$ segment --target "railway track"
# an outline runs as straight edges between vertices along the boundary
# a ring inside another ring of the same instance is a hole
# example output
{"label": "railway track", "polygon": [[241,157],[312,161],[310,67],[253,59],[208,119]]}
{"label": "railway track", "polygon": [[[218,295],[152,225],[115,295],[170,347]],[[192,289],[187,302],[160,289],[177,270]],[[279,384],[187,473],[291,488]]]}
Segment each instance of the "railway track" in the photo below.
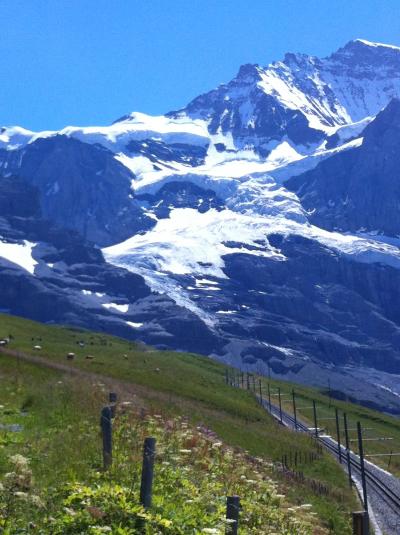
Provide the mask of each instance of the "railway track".
{"label": "railway track", "polygon": [[[384,533],[396,535],[400,534],[400,483],[399,479],[366,461],[364,468],[367,487],[368,502],[372,507],[376,521]],[[314,430],[310,428],[297,415],[296,422],[292,415],[282,409],[282,423],[288,427],[308,434],[314,436]],[[339,461],[339,452],[337,442],[331,437],[327,435],[320,435],[317,441]],[[361,463],[358,455],[350,450],[350,462],[353,481],[356,481],[360,486],[361,480]],[[280,412],[278,407],[272,404],[269,411],[269,403],[264,401],[263,404],[264,408],[280,421]],[[347,450],[341,445],[341,453],[344,460],[343,466],[347,468]]]}

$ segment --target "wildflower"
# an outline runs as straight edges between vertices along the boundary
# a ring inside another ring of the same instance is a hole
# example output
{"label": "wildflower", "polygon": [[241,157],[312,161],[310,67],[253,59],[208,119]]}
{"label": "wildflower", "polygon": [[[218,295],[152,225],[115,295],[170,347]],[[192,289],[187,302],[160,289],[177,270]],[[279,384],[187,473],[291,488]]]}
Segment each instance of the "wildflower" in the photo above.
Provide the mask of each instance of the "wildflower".
{"label": "wildflower", "polygon": [[14,496],[21,499],[22,500],[27,500],[28,496],[29,495],[25,492],[19,491],[15,492],[14,491]]}
{"label": "wildflower", "polygon": [[189,449],[180,449],[180,451],[179,449],[180,453],[185,453],[183,454],[191,453],[191,450]]}
{"label": "wildflower", "polygon": [[27,467],[29,463],[29,459],[19,454],[16,454],[10,457],[10,462],[14,464],[17,468],[23,468]]}
{"label": "wildflower", "polygon": [[18,475],[14,472],[9,472],[5,474],[3,478],[6,483],[12,483],[15,479],[17,476]]}
{"label": "wildflower", "polygon": [[36,495],[31,495],[30,498],[31,503],[36,507],[40,508],[44,508],[45,506],[44,502],[42,501],[40,497]]}
{"label": "wildflower", "polygon": [[217,535],[221,532],[218,529],[214,528],[203,528],[202,531],[202,533],[215,534]]}

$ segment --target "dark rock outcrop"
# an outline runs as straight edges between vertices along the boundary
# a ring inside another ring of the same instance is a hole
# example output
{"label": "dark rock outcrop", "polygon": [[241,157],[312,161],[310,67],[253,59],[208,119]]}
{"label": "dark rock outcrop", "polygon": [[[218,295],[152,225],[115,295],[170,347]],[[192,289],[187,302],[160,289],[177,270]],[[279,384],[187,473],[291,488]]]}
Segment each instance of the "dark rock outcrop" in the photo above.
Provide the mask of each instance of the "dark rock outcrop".
{"label": "dark rock outcrop", "polygon": [[91,145],[66,136],[57,135],[49,138],[39,139],[20,150],[12,151],[0,150],[0,172],[3,176],[1,188],[4,192],[4,180],[9,180],[6,175],[14,175],[35,189],[42,216],[58,226],[78,231],[84,238],[102,246],[122,241],[138,231],[150,228],[154,223],[144,212],[134,199],[131,183],[134,177],[128,169],[116,160],[113,153],[98,145]]}
{"label": "dark rock outcrop", "polygon": [[364,129],[362,145],[330,157],[318,165],[315,169],[293,178],[284,185],[297,193],[304,208],[310,212],[310,219],[314,224],[330,230],[375,232],[389,236],[400,236],[400,174],[399,167],[400,143],[400,101],[395,99]]}

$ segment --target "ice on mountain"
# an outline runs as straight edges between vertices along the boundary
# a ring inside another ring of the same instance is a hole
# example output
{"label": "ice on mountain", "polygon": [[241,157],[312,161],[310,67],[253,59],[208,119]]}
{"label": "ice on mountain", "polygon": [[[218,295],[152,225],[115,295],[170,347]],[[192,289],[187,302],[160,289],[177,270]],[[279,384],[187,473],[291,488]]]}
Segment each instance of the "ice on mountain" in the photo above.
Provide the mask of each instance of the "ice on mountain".
{"label": "ice on mountain", "polygon": [[13,243],[2,241],[0,237],[0,261],[2,258],[21,267],[32,275],[34,274],[35,268],[38,264],[38,261],[33,258],[32,250],[38,244],[25,240],[21,243]]}
{"label": "ice on mountain", "polygon": [[143,325],[143,323],[127,321],[125,323],[129,326],[135,329],[138,329],[142,327]]}
{"label": "ice on mountain", "polygon": [[125,304],[107,303],[103,303],[102,306],[107,309],[110,309],[115,310],[120,313],[127,313],[129,309],[129,304]]}

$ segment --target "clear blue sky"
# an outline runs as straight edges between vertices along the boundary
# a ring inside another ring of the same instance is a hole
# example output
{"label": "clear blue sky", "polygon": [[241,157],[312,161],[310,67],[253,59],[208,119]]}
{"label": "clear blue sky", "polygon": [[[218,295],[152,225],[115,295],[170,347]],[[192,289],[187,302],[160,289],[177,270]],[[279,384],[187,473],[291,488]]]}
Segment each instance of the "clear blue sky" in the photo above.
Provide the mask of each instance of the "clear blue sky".
{"label": "clear blue sky", "polygon": [[57,129],[67,125],[108,124],[125,113],[136,111],[157,114],[184,106],[192,98],[232,78],[242,63],[259,63],[264,65],[283,56],[286,51],[301,52],[326,56],[353,38],[361,37],[370,40],[400,45],[400,0],[248,0],[86,0],[0,0],[0,125],[18,124],[33,129]]}

